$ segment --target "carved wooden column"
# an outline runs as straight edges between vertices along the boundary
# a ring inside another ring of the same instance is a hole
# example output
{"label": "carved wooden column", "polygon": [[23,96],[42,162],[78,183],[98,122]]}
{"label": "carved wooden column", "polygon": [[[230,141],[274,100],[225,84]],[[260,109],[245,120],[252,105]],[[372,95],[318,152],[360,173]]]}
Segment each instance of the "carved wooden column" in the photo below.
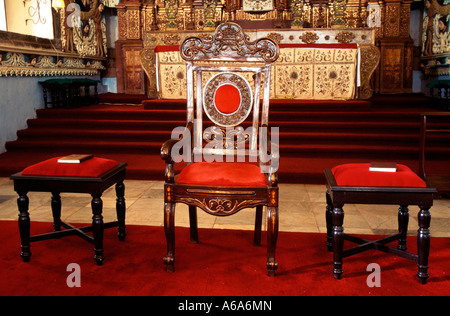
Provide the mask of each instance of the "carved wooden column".
{"label": "carved wooden column", "polygon": [[142,27],[141,16],[142,6],[140,0],[125,0],[116,6],[118,14],[118,35],[119,39],[116,43],[116,58],[117,80],[117,87],[118,93],[137,94],[145,94],[145,76],[140,61],[140,55],[143,46],[142,35]]}
{"label": "carved wooden column", "polygon": [[381,60],[379,72],[379,81],[378,79],[380,93],[407,93],[412,91],[412,73],[413,51],[413,40],[409,37],[410,14],[410,6],[413,0],[386,0],[382,9],[384,16],[382,16],[382,37],[380,40]]}

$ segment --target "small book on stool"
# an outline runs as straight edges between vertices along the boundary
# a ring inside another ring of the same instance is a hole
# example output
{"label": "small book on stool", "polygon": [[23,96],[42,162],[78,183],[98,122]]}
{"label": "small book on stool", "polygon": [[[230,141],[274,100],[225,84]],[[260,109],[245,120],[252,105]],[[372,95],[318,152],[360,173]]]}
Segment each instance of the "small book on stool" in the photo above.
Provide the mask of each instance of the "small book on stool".
{"label": "small book on stool", "polygon": [[92,154],[70,154],[72,155],[65,156],[58,159],[58,163],[80,163],[82,162],[90,159],[94,157],[93,156]]}
{"label": "small book on stool", "polygon": [[395,162],[371,162],[369,169],[370,171],[387,172],[396,172],[397,168],[397,163]]}

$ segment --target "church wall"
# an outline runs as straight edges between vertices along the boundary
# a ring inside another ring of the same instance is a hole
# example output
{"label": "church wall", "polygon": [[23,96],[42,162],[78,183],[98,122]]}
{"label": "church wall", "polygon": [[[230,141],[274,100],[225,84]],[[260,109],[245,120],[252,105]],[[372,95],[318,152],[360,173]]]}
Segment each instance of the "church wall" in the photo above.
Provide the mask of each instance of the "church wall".
{"label": "church wall", "polygon": [[[17,138],[16,131],[27,127],[26,119],[34,118],[36,115],[35,110],[44,107],[42,89],[39,88],[38,80],[42,80],[42,78],[32,77],[0,77],[0,93],[1,97],[0,104],[0,152],[5,152],[5,142],[16,139]],[[21,90],[17,90],[19,86]]]}
{"label": "church wall", "polygon": [[[45,78],[39,77],[0,77],[0,152],[1,153],[6,151],[5,144],[8,141],[12,141],[17,139],[17,131],[23,129],[27,128],[27,120],[36,118],[36,110],[44,108],[43,92],[39,82],[45,80]],[[100,75],[95,76],[85,76],[89,79],[100,80]],[[63,77],[66,78],[73,78],[73,76]]]}
{"label": "church wall", "polygon": [[[55,35],[53,39],[44,39],[32,36],[34,33],[25,32],[19,33],[0,31],[0,153],[6,152],[5,143],[17,139],[17,131],[27,127],[27,120],[36,117],[36,110],[44,108],[44,102],[42,88],[39,82],[47,79],[68,78],[87,78],[99,80],[106,75],[105,81],[97,87],[99,93],[116,91],[115,68],[114,62],[111,75],[105,66],[107,58],[88,45],[94,45],[94,41],[90,44],[81,43],[73,49],[66,49],[64,44],[67,38],[61,30],[66,29],[64,21],[64,9],[45,8],[52,11],[52,16],[32,23],[24,20],[32,18],[23,14],[17,17],[17,23],[22,19],[22,24],[38,26],[53,20]],[[112,14],[113,10],[108,8],[104,15],[106,23],[106,47],[114,53],[114,44],[117,39],[117,14]],[[23,10],[23,3],[15,0],[7,4],[17,4],[19,8]],[[77,0],[65,0],[66,6]],[[97,7],[100,2],[96,0],[91,2]],[[95,18],[95,14],[86,18]],[[50,1],[45,3],[50,6]]]}

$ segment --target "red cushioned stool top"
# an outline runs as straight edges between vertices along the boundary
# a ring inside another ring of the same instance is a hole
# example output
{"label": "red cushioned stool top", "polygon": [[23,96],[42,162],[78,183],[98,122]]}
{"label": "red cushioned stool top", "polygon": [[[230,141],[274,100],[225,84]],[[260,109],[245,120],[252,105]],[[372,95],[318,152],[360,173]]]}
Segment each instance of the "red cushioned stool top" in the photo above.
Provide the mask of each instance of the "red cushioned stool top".
{"label": "red cushioned stool top", "polygon": [[24,169],[21,173],[21,175],[46,176],[69,177],[97,177],[117,166],[119,164],[117,161],[113,160],[95,157],[80,163],[59,163],[57,162],[60,157],[55,157],[30,166]]}
{"label": "red cushioned stool top", "polygon": [[246,163],[216,162],[209,163],[207,162],[197,162],[189,165],[182,170],[178,178],[177,183],[182,184],[210,185],[215,186],[266,186],[267,184],[266,178],[264,174],[258,166]]}
{"label": "red cushioned stool top", "polygon": [[425,182],[408,167],[398,163],[396,172],[391,172],[369,171],[370,163],[356,163],[354,164],[345,164],[336,166],[331,170],[335,178],[337,184],[341,186],[370,187],[420,187],[422,188],[427,186]]}

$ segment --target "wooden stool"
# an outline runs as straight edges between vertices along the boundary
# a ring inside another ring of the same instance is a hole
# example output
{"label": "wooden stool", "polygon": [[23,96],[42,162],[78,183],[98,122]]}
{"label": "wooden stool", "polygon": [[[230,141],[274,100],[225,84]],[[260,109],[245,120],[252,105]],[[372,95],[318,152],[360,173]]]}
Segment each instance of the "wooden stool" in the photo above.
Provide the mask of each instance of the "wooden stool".
{"label": "wooden stool", "polygon": [[[418,262],[418,275],[420,283],[425,284],[428,277],[428,259],[430,243],[430,233],[429,229],[431,217],[429,210],[433,203],[433,195],[437,191],[433,188],[427,187],[426,183],[406,166],[398,165],[396,172],[385,172],[369,171],[369,164],[344,164],[324,171],[327,183],[327,206],[326,211],[327,233],[327,249],[334,252],[333,271],[335,279],[340,279],[343,272],[342,266],[343,258],[371,249],[376,249]],[[343,207],[344,203],[359,204],[387,204],[399,205],[398,216],[399,233],[374,241],[370,241],[357,237],[345,234],[343,227],[344,212]],[[420,209],[418,216],[419,229],[417,235],[418,255],[406,252],[407,231],[409,216],[408,205],[418,205]],[[360,245],[347,250],[343,250],[344,239]],[[398,239],[398,248],[392,248],[384,245]]]}
{"label": "wooden stool", "polygon": [[[19,211],[19,228],[21,240],[21,256],[24,262],[29,262],[31,254],[30,242],[38,241],[76,234],[94,245],[95,259],[98,265],[102,264],[104,258],[103,253],[103,229],[118,226],[118,237],[122,242],[125,238],[125,205],[124,192],[125,188],[123,182],[125,176],[127,164],[112,160],[95,157],[81,163],[58,163],[56,157],[28,167],[21,172],[15,174],[10,177],[14,182],[14,189],[18,194],[17,202]],[[78,228],[61,221],[61,201],[60,192],[89,193],[92,197],[91,205],[93,214],[92,226]],[[30,237],[30,218],[28,210],[29,202],[27,195],[29,191],[44,192],[52,192],[51,208],[54,220],[54,232]],[[101,194],[112,185],[116,183],[116,201],[117,221],[109,223],[103,223]],[[93,237],[85,233],[93,230]],[[67,230],[61,230],[62,225]]]}

